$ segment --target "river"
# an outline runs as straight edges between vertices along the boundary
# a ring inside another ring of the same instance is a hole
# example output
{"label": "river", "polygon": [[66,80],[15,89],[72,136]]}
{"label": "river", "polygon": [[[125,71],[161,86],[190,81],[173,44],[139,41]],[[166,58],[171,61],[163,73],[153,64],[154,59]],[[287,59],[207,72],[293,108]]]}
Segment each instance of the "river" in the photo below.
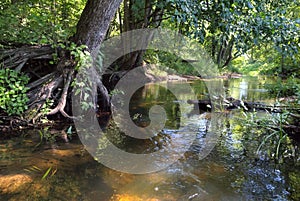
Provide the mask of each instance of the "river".
{"label": "river", "polygon": [[[146,85],[135,92],[130,101],[130,114],[135,124],[144,127],[150,124],[149,109],[155,105],[159,105],[165,109],[166,120],[165,125],[152,140],[122,139],[119,146],[130,153],[141,154],[149,154],[162,149],[172,149],[179,152],[184,148],[182,156],[173,163],[155,172],[150,171],[146,174],[136,174],[114,170],[99,163],[88,153],[76,135],[68,143],[52,139],[50,135],[58,131],[46,130],[36,130],[24,131],[20,137],[0,140],[0,200],[24,200],[109,201],[182,201],[190,200],[201,201],[268,200],[300,200],[300,168],[294,163],[285,163],[277,164],[268,158],[256,155],[256,151],[260,143],[258,134],[254,132],[246,133],[240,129],[245,123],[244,113],[240,111],[221,111],[209,112],[195,111],[194,106],[186,103],[188,99],[206,99],[217,95],[252,101],[259,101],[270,103],[275,102],[263,87],[264,83],[271,83],[271,79],[262,77],[250,78],[244,77],[237,79],[224,80],[222,94],[217,89],[220,85],[215,85],[215,81],[194,81],[188,83],[194,90],[192,94],[183,87],[187,83],[176,82]],[[40,132],[49,133],[48,141],[40,144]],[[167,158],[159,158],[156,162],[159,167],[166,162]],[[190,143],[188,147],[182,146]],[[259,115],[264,116],[263,111]],[[189,133],[194,135],[185,135]]]}

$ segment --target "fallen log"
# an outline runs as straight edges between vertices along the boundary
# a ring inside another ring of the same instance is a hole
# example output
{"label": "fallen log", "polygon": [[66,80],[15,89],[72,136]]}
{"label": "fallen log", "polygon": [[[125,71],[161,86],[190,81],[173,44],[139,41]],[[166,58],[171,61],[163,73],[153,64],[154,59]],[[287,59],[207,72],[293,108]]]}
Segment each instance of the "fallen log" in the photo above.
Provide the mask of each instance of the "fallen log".
{"label": "fallen log", "polygon": [[199,109],[200,112],[211,112],[212,108],[212,105],[210,100],[188,100],[187,103],[189,104],[193,104],[195,109]]}
{"label": "fallen log", "polygon": [[[295,111],[300,112],[300,108],[296,108],[282,105],[283,106],[272,105],[268,105],[264,103],[260,102],[256,102],[246,101],[235,99],[231,97],[228,98],[221,101],[220,105],[216,106],[225,110],[243,109],[245,111],[249,111],[260,110],[267,111],[275,113],[280,113],[284,111],[285,110]],[[188,100],[187,103],[192,104],[194,104],[194,107],[198,107],[199,111],[202,112],[211,112],[214,106],[210,100]]]}

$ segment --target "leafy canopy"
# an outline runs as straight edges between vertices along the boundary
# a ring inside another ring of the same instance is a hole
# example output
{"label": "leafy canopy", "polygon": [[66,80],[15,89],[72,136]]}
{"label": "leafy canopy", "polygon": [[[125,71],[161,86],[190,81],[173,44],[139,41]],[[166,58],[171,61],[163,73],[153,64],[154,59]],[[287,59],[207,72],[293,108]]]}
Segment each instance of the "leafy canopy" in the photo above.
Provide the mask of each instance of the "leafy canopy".
{"label": "leafy canopy", "polygon": [[76,25],[87,0],[51,0],[53,1],[45,0],[2,0],[0,3],[0,36],[1,34],[0,43],[6,44],[11,42],[24,44],[54,44],[58,42],[66,40],[75,33]]}

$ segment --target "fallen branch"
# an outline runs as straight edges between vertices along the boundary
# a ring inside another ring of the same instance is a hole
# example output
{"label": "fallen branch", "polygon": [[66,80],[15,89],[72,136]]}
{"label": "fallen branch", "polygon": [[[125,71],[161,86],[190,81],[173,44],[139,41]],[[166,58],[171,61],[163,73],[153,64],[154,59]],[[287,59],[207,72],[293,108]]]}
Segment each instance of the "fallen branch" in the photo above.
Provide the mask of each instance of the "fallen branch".
{"label": "fallen branch", "polygon": [[6,49],[0,50],[0,60],[3,65],[7,68],[13,68],[17,70],[21,70],[28,60],[35,59],[43,59],[48,58],[46,59],[51,59],[53,58],[52,54],[55,52],[53,48],[52,47],[48,45],[49,46],[24,46],[19,48],[13,49]]}

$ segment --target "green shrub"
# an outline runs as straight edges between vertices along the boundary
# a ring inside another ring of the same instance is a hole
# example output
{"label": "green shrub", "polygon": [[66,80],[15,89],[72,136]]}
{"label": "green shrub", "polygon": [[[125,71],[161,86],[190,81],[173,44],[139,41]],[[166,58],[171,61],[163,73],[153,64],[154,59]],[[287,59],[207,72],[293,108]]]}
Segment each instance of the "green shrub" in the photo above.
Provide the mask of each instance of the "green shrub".
{"label": "green shrub", "polygon": [[285,80],[279,79],[276,80],[278,81],[274,84],[265,84],[265,88],[269,91],[269,93],[276,97],[296,96],[298,96],[299,98],[300,92],[300,80],[296,78],[293,76],[292,76]]}
{"label": "green shrub", "polygon": [[26,85],[30,79],[25,75],[13,70],[7,69],[0,69],[0,108],[4,110],[8,115],[19,115],[27,109],[27,105],[28,99],[26,93],[28,89]]}

